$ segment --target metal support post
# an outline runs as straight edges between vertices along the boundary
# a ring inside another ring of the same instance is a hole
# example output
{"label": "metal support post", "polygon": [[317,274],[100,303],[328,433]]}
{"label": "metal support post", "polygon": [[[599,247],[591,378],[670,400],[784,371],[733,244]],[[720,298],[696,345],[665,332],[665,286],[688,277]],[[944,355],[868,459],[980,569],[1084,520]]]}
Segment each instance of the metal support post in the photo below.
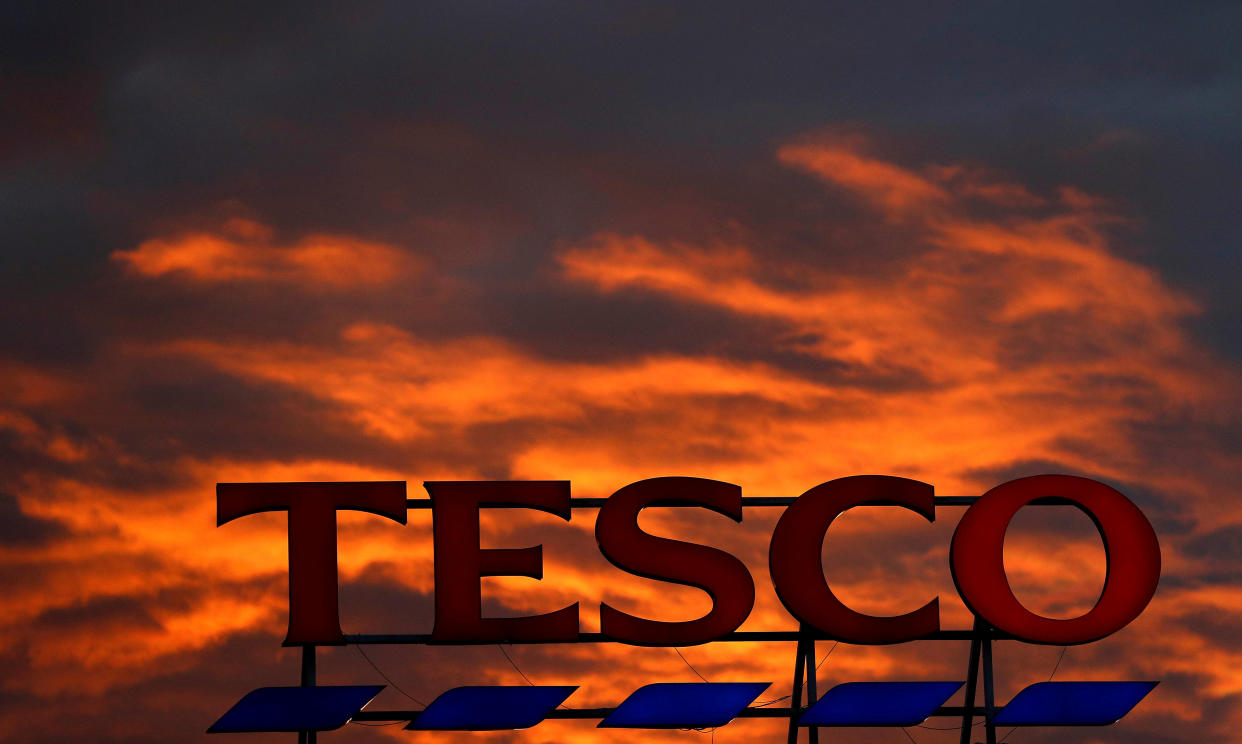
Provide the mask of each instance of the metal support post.
{"label": "metal support post", "polygon": [[[301,687],[314,687],[316,683],[316,645],[302,645],[301,672]],[[317,744],[317,731],[299,731],[298,736],[298,744]]]}
{"label": "metal support post", "polygon": [[986,744],[996,744],[996,734],[993,720],[995,713],[992,641],[988,627],[989,634],[982,642],[982,656],[984,683],[985,709],[986,713],[985,724]]}
{"label": "metal support post", "polygon": [[798,731],[797,723],[802,711],[801,705],[803,685],[805,660],[804,647],[804,639],[799,638],[797,645],[792,693],[790,704],[790,717],[787,744],[796,744]]}
{"label": "metal support post", "polygon": [[973,725],[975,699],[978,682],[978,669],[984,630],[981,620],[975,618],[969,654],[968,668],[960,744],[971,744],[970,736]]}
{"label": "metal support post", "polygon": [[[787,740],[789,744],[796,744],[798,737],[798,720],[802,712],[817,702],[817,673],[815,658],[815,640],[809,631],[803,626],[797,642],[793,687],[790,706],[790,720]],[[811,725],[808,729],[808,741],[812,744],[819,744],[819,727]],[[803,693],[804,689],[806,693],[806,704],[803,706]]]}

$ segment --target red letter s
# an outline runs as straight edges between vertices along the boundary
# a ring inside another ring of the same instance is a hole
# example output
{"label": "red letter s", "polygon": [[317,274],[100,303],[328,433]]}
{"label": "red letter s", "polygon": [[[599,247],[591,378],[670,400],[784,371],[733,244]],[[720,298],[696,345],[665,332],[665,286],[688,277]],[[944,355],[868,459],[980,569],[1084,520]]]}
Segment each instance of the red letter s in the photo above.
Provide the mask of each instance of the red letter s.
{"label": "red letter s", "polygon": [[730,633],[744,622],[753,607],[755,593],[753,580],[744,564],[732,555],[717,549],[643,533],[637,523],[639,512],[649,506],[679,502],[702,506],[740,522],[742,518],[741,489],[735,485],[707,479],[683,477],[664,477],[638,481],[619,490],[605,502],[598,515],[595,529],[597,541],[604,556],[617,567],[640,576],[700,588],[711,596],[714,605],[708,614],[695,620],[680,622],[655,621],[631,616],[603,603],[600,608],[601,630],[603,634],[634,645],[692,645],[710,642]]}

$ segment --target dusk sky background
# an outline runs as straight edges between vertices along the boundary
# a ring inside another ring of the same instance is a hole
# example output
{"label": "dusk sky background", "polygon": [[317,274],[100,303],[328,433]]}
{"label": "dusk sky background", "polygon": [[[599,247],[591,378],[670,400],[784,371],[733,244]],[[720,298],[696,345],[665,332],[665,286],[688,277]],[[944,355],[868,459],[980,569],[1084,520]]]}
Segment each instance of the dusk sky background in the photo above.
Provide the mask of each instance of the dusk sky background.
{"label": "dusk sky background", "polygon": [[[1235,3],[530,3],[526,2],[7,3],[0,18],[0,740],[49,742],[292,741],[292,735],[206,736],[203,730],[251,688],[297,683],[297,651],[281,648],[287,608],[285,516],[267,513],[215,528],[215,482],[403,479],[417,498],[426,479],[569,479],[575,497],[602,497],[640,478],[685,474],[737,483],[747,496],[793,496],[834,477],[877,472],[928,481],[943,495],[975,495],[1014,477],[1057,471],[1100,479],[1130,496],[1154,523],[1164,551],[1163,581],[1146,613],[1112,638],[1067,650],[1056,680],[1161,680],[1131,716],[1109,729],[1017,730],[1011,744],[1242,742],[1242,414],[1242,220],[1238,204],[1242,153],[1242,7]],[[597,629],[599,601],[656,619],[694,619],[709,607],[704,593],[624,575],[597,555],[589,510],[566,522],[532,512],[487,518],[484,543],[494,548],[545,544],[545,579],[487,579],[486,608],[495,615],[546,612],[580,600],[583,630]],[[862,611],[898,615],[939,595],[946,629],[970,624],[949,577],[947,545],[960,509],[942,508],[933,526],[915,515],[856,509],[829,531],[824,563],[841,598]],[[413,511],[406,527],[363,513],[340,518],[341,619],[347,632],[428,632],[433,602],[429,518]],[[1092,606],[1104,576],[1103,548],[1088,518],[1068,508],[1023,511],[1008,535],[1005,563],[1020,599],[1049,616],[1074,617]],[[673,651],[606,644],[506,649],[534,683],[582,685],[569,706],[610,706],[644,683],[699,679]],[[697,509],[643,517],[649,530],[727,548],[751,566],[759,597],[746,629],[792,629],[767,577],[766,546],[778,510],[749,509],[742,525]],[[426,703],[452,685],[524,683],[494,645],[466,649],[368,648],[372,660],[409,696]],[[965,679],[965,642],[839,646],[820,668],[820,681]],[[353,724],[322,742],[704,742],[712,732],[606,733],[581,720],[505,734],[427,735]],[[710,644],[682,652],[711,681],[773,681],[764,699],[789,695],[793,645]],[[1061,649],[1004,642],[998,646],[999,700],[1051,674]],[[321,683],[385,683],[354,647],[321,653]],[[957,732],[914,728],[833,731],[833,742],[957,742]],[[781,722],[741,721],[713,732],[717,743],[781,740]],[[422,707],[390,686],[372,708]]]}

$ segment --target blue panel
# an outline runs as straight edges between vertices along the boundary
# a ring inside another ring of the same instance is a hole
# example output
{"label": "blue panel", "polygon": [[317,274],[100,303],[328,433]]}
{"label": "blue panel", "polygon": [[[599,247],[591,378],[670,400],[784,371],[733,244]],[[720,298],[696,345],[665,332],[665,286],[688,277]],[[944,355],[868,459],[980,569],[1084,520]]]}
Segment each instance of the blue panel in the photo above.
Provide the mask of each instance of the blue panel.
{"label": "blue panel", "polygon": [[600,723],[599,727],[632,728],[705,728],[725,725],[769,687],[771,683],[658,683],[645,686],[634,692]]}
{"label": "blue panel", "polygon": [[265,687],[254,690],[246,695],[208,729],[209,733],[277,732],[309,730],[320,731],[336,729],[344,725],[383,689],[383,685],[364,686]]}
{"label": "blue panel", "polygon": [[479,731],[529,728],[539,723],[578,688],[574,686],[466,686],[449,690],[440,695],[405,728],[424,730],[456,730]]}
{"label": "blue panel", "polygon": [[1111,724],[1121,719],[1156,686],[1157,682],[1045,682],[1032,685],[1022,690],[995,717],[995,724],[1014,726],[1082,726]]}
{"label": "blue panel", "polygon": [[965,683],[932,681],[928,682],[854,682],[841,684],[831,689],[801,716],[798,725],[839,726],[910,726],[922,723],[952,696]]}

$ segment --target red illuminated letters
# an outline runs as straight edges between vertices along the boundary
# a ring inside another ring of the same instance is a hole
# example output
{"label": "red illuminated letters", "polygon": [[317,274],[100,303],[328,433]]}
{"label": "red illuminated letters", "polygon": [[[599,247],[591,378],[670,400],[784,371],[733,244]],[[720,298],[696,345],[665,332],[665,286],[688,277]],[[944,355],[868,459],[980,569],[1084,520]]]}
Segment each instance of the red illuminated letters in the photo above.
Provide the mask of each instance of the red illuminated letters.
{"label": "red illuminated letters", "polygon": [[570,519],[570,487],[568,481],[528,481],[523,482],[429,482],[425,484],[433,503],[433,534],[435,558],[435,621],[432,633],[432,643],[455,643],[549,642],[576,638],[579,628],[577,603],[548,614],[516,618],[482,618],[480,578],[491,576],[521,576],[542,579],[542,546],[513,549],[480,549],[480,507],[527,507]]}
{"label": "red illuminated letters", "polygon": [[[951,570],[960,595],[972,611],[997,628],[1029,642],[1060,645],[1084,644],[1104,637],[1127,625],[1141,613],[1155,593],[1160,571],[1160,552],[1155,532],[1140,510],[1121,493],[1097,481],[1065,475],[1042,475],[1015,480],[992,489],[971,506],[960,521],[951,544]],[[1008,583],[1003,566],[1003,540],[1009,522],[1018,509],[1036,499],[1053,497],[1070,502],[1091,517],[1103,539],[1108,561],[1104,588],[1095,607],[1082,617],[1067,620],[1049,619],[1030,612],[1016,599]]]}
{"label": "red illuminated letters", "polygon": [[601,509],[595,525],[596,538],[604,556],[617,567],[640,576],[700,588],[712,596],[712,610],[700,619],[682,622],[664,622],[637,618],[601,603],[600,613],[601,633],[633,645],[653,646],[668,645],[682,646],[706,643],[736,630],[747,618],[753,606],[755,593],[753,579],[744,564],[730,554],[717,549],[646,534],[637,525],[639,512],[645,507],[674,503],[686,503],[704,507],[741,523],[742,519],[741,489],[735,485],[701,478],[667,477],[640,481],[618,490]]}
{"label": "red illuminated letters", "polygon": [[877,617],[858,613],[841,603],[826,582],[821,566],[821,556],[826,532],[834,519],[848,508],[870,504],[896,505],[914,511],[930,521],[935,519],[933,487],[917,481],[889,476],[865,475],[833,480],[810,489],[788,507],[775,528],[770,545],[769,568],[777,595],[792,615],[806,625],[822,630],[843,641],[862,644],[900,643],[924,636],[940,629],[938,599],[933,599],[916,611],[896,617]]}
{"label": "red illuminated letters", "polygon": [[288,511],[289,575],[289,625],[284,645],[320,644],[325,645],[344,645],[346,641],[339,625],[336,524],[336,511],[342,509],[370,512],[404,524],[407,518],[405,482],[384,482],[221,483],[217,485],[217,526],[243,516],[268,511]]}
{"label": "red illuminated letters", "polygon": [[[1070,645],[1096,641],[1125,626],[1141,613],[1154,595],[1160,574],[1160,548],[1153,528],[1138,508],[1118,491],[1090,479],[1063,475],[1043,475],[1015,480],[993,488],[966,509],[951,540],[950,567],[958,592],[971,611],[985,623],[1017,639],[1035,643]],[[636,646],[679,646],[710,642],[732,633],[746,620],[755,602],[755,586],[746,565],[724,550],[647,534],[637,524],[643,508],[673,505],[703,507],[741,523],[743,500],[739,486],[701,478],[667,477],[642,480],[620,489],[601,505],[594,531],[601,553],[618,568],[640,576],[701,589],[712,598],[712,609],[700,619],[676,622],[647,620],[601,604],[601,635]],[[512,618],[482,617],[481,578],[492,576],[543,577],[542,545],[515,549],[485,549],[480,546],[480,508],[529,508],[571,519],[570,484],[566,481],[426,482],[432,503],[436,616],[430,642],[451,644],[573,641],[580,635],[578,603],[547,614]],[[862,644],[898,643],[928,637],[940,629],[939,597],[906,614],[892,617],[871,616],[848,608],[832,591],[822,565],[822,550],[829,527],[845,510],[864,505],[901,507],[935,521],[933,486],[901,477],[864,475],[837,479],[815,486],[790,503],[772,533],[768,568],[779,600],[800,623],[841,641]],[[288,510],[290,614],[286,645],[345,644],[338,617],[335,523],[337,509],[362,510],[406,523],[405,483],[263,483],[217,484],[218,525],[258,511]],[[1016,511],[1031,503],[1051,501],[1075,506],[1092,518],[1104,542],[1108,564],[1104,588],[1095,606],[1081,617],[1066,620],[1041,617],[1022,606],[1008,584],[1003,559],[1005,533]]]}

